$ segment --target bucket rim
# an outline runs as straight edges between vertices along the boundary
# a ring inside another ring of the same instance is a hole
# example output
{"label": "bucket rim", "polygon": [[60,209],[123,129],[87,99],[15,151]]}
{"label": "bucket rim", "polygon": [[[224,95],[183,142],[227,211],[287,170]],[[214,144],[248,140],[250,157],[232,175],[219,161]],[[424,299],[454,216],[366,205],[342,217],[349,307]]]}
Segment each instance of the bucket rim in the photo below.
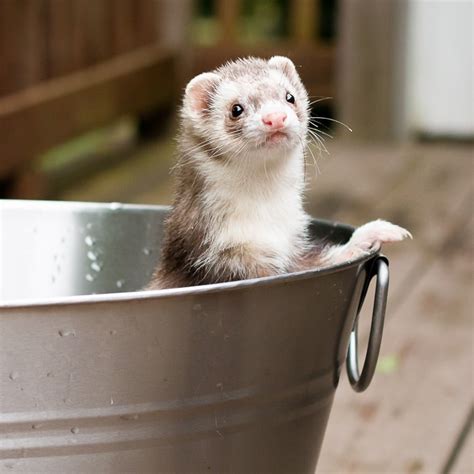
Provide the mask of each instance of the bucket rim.
{"label": "bucket rim", "polygon": [[[204,285],[154,290],[140,290],[116,293],[107,293],[64,296],[24,299],[13,299],[0,301],[0,309],[24,309],[36,307],[64,306],[75,305],[169,299],[182,296],[197,296],[256,287],[265,287],[310,279],[316,277],[340,272],[361,265],[375,257],[380,252],[377,248],[360,257],[340,264],[319,269],[306,270],[279,275],[228,282]],[[60,207],[73,210],[77,209],[96,210],[116,212],[118,210],[169,211],[170,205],[133,204],[114,202],[96,202],[40,200],[22,200],[14,199],[10,200],[0,199],[0,213],[6,208],[19,210],[23,208],[39,207],[43,209]],[[312,217],[312,221],[328,225],[334,228],[341,228],[353,232],[354,227],[345,223]]]}

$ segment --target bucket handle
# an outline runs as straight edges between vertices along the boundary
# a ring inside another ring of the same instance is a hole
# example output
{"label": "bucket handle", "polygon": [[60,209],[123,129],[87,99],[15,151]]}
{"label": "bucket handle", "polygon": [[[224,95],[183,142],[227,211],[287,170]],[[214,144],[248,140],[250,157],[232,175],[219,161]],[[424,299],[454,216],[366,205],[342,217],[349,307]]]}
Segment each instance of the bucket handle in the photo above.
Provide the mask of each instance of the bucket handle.
{"label": "bucket handle", "polygon": [[[387,300],[389,281],[389,272],[388,259],[384,256],[377,256],[375,259],[370,261],[356,317],[350,337],[348,351],[346,361],[346,368],[351,386],[357,392],[362,392],[368,387],[373,377],[376,367],[381,344]],[[377,277],[375,294],[369,340],[365,360],[363,366],[362,373],[359,372],[358,349],[358,322],[359,314],[364,302],[370,282],[375,275]]]}

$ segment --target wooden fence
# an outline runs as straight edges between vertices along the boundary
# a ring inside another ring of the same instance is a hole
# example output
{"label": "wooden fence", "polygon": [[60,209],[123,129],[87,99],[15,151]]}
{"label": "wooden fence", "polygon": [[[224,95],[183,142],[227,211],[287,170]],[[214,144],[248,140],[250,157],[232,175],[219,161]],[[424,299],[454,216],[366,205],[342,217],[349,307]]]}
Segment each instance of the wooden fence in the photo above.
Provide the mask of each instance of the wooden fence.
{"label": "wooden fence", "polygon": [[[312,96],[333,96],[335,84],[335,42],[322,39],[321,34],[321,14],[324,0],[288,0],[286,36],[280,38],[264,39],[254,44],[242,43],[239,30],[244,4],[244,0],[214,0],[218,35],[216,43],[210,46],[195,47],[192,57],[192,74],[211,69],[230,59],[240,57],[252,55],[266,57],[278,54],[289,56],[298,65],[304,66],[300,71],[303,81]],[[331,7],[335,8],[336,0]]]}
{"label": "wooden fence", "polygon": [[197,5],[197,0],[1,0],[0,5],[0,196],[34,197],[35,193],[31,170],[32,159],[54,146],[89,130],[104,125],[120,115],[145,115],[173,104],[184,82],[197,73],[214,68],[232,58],[251,55],[266,57],[276,54],[288,55],[298,64],[304,65],[300,73],[312,96],[332,96],[334,89],[334,45],[321,41],[318,31],[318,19],[323,0],[289,0],[288,35],[275,41],[260,41],[254,44],[244,44],[239,38],[239,23],[242,18],[243,0],[214,0],[215,14],[219,35],[214,45],[202,46],[193,44],[190,32],[192,13]]}
{"label": "wooden fence", "polygon": [[46,0],[3,0],[0,5],[0,96],[12,93],[42,81],[66,75],[155,42],[159,34],[156,18],[156,3],[151,0],[96,0],[92,1]]}
{"label": "wooden fence", "polygon": [[[160,46],[159,16],[161,0],[1,0],[0,5],[0,188],[3,184],[4,195],[34,195],[29,177],[32,158],[61,142],[106,123],[118,116],[126,114],[140,114],[166,105],[173,101],[176,89],[175,72],[175,56],[173,52]],[[22,188],[26,178],[28,185],[25,193]]]}

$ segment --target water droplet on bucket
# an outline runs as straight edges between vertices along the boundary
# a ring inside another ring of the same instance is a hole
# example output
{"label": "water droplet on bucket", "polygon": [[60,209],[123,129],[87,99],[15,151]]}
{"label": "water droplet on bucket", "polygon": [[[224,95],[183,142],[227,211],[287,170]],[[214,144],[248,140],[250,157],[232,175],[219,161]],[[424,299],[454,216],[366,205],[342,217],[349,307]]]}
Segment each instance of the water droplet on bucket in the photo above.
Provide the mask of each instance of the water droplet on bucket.
{"label": "water droplet on bucket", "polygon": [[94,261],[97,259],[97,255],[93,252],[92,251],[88,251],[87,254],[88,259]]}
{"label": "water droplet on bucket", "polygon": [[151,250],[147,248],[143,248],[143,253],[146,255],[150,255],[151,251]]}
{"label": "water droplet on bucket", "polygon": [[101,271],[101,266],[96,262],[92,262],[91,265],[91,267],[94,271],[99,272]]}
{"label": "water droplet on bucket", "polygon": [[90,229],[89,230],[92,228],[93,224],[90,222],[86,224],[86,229]]}
{"label": "water droplet on bucket", "polygon": [[94,279],[95,279],[93,275],[89,274],[86,274],[85,279],[90,282],[94,281]]}
{"label": "water droplet on bucket", "polygon": [[74,434],[80,433],[79,432],[79,428],[77,427],[72,427],[70,431]]}
{"label": "water droplet on bucket", "polygon": [[13,373],[12,371],[9,375],[10,380],[12,380],[13,381],[18,379],[19,377],[19,373],[15,371]]}
{"label": "water droplet on bucket", "polygon": [[85,244],[89,246],[93,246],[95,242],[93,238],[89,235],[87,235],[84,240]]}
{"label": "water droplet on bucket", "polygon": [[113,398],[110,398],[110,405],[114,405],[114,401]]}
{"label": "water droplet on bucket", "polygon": [[76,336],[75,331],[71,330],[59,330],[58,333],[61,337]]}
{"label": "water droplet on bucket", "polygon": [[32,425],[32,429],[37,429],[41,428],[42,425],[38,423]]}
{"label": "water droplet on bucket", "polygon": [[121,203],[117,202],[112,202],[110,205],[110,209],[112,210],[116,210],[121,209],[123,205]]}
{"label": "water droplet on bucket", "polygon": [[122,288],[125,282],[124,280],[118,280],[116,281],[116,285],[118,288]]}

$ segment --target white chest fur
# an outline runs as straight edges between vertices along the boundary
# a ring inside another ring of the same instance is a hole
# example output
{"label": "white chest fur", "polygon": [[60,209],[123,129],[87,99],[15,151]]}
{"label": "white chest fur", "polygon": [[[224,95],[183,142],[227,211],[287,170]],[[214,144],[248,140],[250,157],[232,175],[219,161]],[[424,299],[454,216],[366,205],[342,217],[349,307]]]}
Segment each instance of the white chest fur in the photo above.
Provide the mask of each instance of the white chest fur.
{"label": "white chest fur", "polygon": [[[303,158],[301,150],[297,150],[287,156],[267,159],[265,166],[256,165],[253,173],[246,172],[241,174],[234,169],[230,170],[225,166],[220,167],[208,166],[203,170],[206,177],[205,210],[209,224],[207,236],[209,251],[205,258],[209,261],[221,251],[228,248],[243,245],[252,249],[258,259],[259,252],[266,255],[270,254],[274,255],[271,264],[284,270],[292,259],[303,251],[303,239],[309,218],[303,210],[302,197],[304,187]],[[254,156],[249,159],[261,160],[262,156]]]}

